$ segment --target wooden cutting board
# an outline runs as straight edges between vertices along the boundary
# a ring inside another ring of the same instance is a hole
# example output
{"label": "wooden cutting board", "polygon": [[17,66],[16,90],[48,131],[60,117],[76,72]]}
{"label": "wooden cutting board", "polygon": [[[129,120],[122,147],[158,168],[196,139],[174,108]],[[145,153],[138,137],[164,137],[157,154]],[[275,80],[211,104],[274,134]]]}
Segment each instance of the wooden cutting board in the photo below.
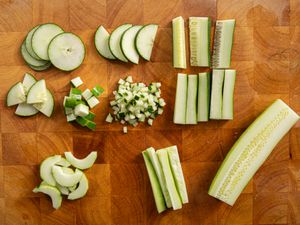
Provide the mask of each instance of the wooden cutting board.
{"label": "wooden cutting board", "polygon": [[[300,114],[300,1],[292,0],[106,0],[0,0],[0,90],[1,112],[0,187],[0,224],[28,225],[67,224],[95,225],[100,224],[132,225],[139,224],[175,224],[184,225],[201,224],[214,225],[287,224],[300,224],[300,122],[287,134],[267,160],[232,208],[208,196],[207,191],[213,177],[224,157],[234,142],[259,113],[276,98],[281,98]],[[171,19],[181,15],[186,19],[190,16],[209,16],[214,19],[236,18],[236,27],[231,67],[237,70],[234,109],[235,116],[233,121],[223,122],[212,121],[194,126],[180,126],[172,124],[176,78],[177,72],[196,73],[204,70],[197,68],[189,68],[185,71],[172,68],[172,46]],[[26,34],[33,26],[46,22],[55,22],[68,31],[74,32],[80,36],[86,45],[87,53],[84,63],[80,68],[70,73],[61,72],[53,68],[47,71],[38,73],[31,70],[25,65],[18,50]],[[43,195],[35,194],[31,191],[39,182],[38,164],[47,156],[62,153],[67,150],[73,151],[76,156],[83,157],[93,150],[98,150],[97,164],[86,172],[90,182],[90,188],[86,197],[74,202],[65,200],[59,210],[54,211],[49,200]],[[152,128],[142,124],[123,135],[120,124],[107,125],[104,120],[108,111],[108,103],[118,79],[132,74],[134,81],[151,82],[162,82],[162,93],[167,103],[164,114],[156,119]],[[149,146],[161,148],[176,144],[179,149],[188,190],[190,202],[180,210],[157,214],[150,185],[141,154],[142,150]],[[98,25],[103,25],[111,30],[123,23],[145,24],[150,23],[158,23],[160,28],[156,39],[151,63],[142,61],[139,65],[135,65],[106,61],[97,54],[93,42],[93,35]],[[48,86],[55,95],[56,103],[54,116],[50,120],[41,115],[30,118],[20,118],[14,115],[14,109],[5,107],[5,96],[10,86],[21,79],[25,72],[31,72],[39,78],[45,78]],[[95,109],[96,114],[97,130],[93,132],[68,124],[63,114],[62,105],[63,96],[68,93],[70,79],[79,75],[84,81],[86,87],[92,87],[98,83],[106,89],[102,96],[100,106]]]}

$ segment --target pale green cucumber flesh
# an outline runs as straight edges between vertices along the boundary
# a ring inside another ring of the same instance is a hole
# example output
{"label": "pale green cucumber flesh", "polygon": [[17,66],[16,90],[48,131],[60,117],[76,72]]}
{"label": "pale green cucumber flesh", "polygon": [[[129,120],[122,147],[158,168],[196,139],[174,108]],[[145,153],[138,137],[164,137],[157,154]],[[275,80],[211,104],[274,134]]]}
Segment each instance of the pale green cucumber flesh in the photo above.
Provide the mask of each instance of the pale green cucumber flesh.
{"label": "pale green cucumber flesh", "polygon": [[54,165],[61,160],[61,156],[60,155],[56,155],[47,158],[41,163],[40,168],[40,175],[41,179],[48,183],[50,185],[55,186],[56,184],[56,182],[53,176],[52,175],[52,166]]}
{"label": "pale green cucumber flesh", "polygon": [[31,105],[24,102],[25,103],[20,103],[16,109],[15,114],[19,116],[24,116],[24,117],[28,116],[32,116],[38,114],[36,113],[40,112]]}
{"label": "pale green cucumber flesh", "polygon": [[94,39],[95,46],[99,54],[105,58],[112,60],[114,60],[117,58],[115,57],[114,57],[109,48],[109,43],[108,43],[110,35],[107,31],[103,26],[100,26],[97,30],[95,34],[95,38]]}
{"label": "pale green cucumber flesh", "polygon": [[44,79],[38,81],[34,84],[32,86],[29,90],[27,96],[27,102],[28,104],[41,103],[45,102],[47,99],[47,91],[46,84]]}
{"label": "pale green cucumber flesh", "polygon": [[64,158],[61,158],[61,160],[55,164],[63,167],[68,167],[72,165]]}
{"label": "pale green cucumber flesh", "polygon": [[197,104],[198,109],[197,113],[199,114],[197,116],[198,122],[204,122],[209,120],[209,116],[210,100],[210,73],[206,72],[202,73],[199,73],[198,88],[198,106]]}
{"label": "pale green cucumber flesh", "polygon": [[186,110],[187,98],[187,94],[188,78],[186,74],[183,74],[179,73],[177,79],[176,95],[175,100],[174,114],[173,121],[176,124],[185,124],[186,118]]}
{"label": "pale green cucumber flesh", "polygon": [[186,55],[185,38],[185,34],[184,19],[181,17],[177,17],[172,20],[173,36],[173,65],[175,68],[179,68],[186,69]]}
{"label": "pale green cucumber flesh", "polygon": [[54,111],[55,103],[54,98],[51,92],[47,89],[46,90],[46,99],[45,101],[41,103],[37,103],[33,104],[33,108],[34,107],[43,114],[48,117],[51,117]]}
{"label": "pale green cucumber flesh", "polygon": [[29,90],[32,86],[34,84],[38,81],[36,79],[32,74],[28,73],[25,73],[22,83],[26,94],[27,94]]}
{"label": "pale green cucumber flesh", "polygon": [[211,94],[210,113],[210,119],[222,119],[222,101],[223,97],[222,96],[223,92],[224,74],[225,73],[224,70],[213,70],[212,75],[212,81]]}
{"label": "pale green cucumber flesh", "polygon": [[222,119],[228,120],[232,120],[233,118],[234,111],[233,107],[234,101],[234,90],[236,75],[236,71],[234,70],[225,70],[224,82],[223,95],[223,100],[222,107],[223,105],[222,112]]}
{"label": "pale green cucumber flesh", "polygon": [[71,153],[73,152],[66,152],[64,153],[67,160],[67,161],[71,163],[71,165],[77,168],[82,170],[87,169],[93,166],[93,165],[97,158],[97,153],[96,151],[92,151],[88,156],[83,159],[78,159]]}
{"label": "pale green cucumber flesh", "polygon": [[56,187],[44,184],[41,184],[40,186],[34,189],[33,190],[34,193],[38,193],[39,192],[43,193],[47,195],[51,198],[52,202],[52,204],[53,208],[57,209],[61,206],[62,202],[62,197],[60,192]]}
{"label": "pale green cucumber flesh", "polygon": [[30,30],[30,31],[27,35],[25,41],[25,46],[28,53],[34,58],[38,60],[42,60],[41,58],[37,56],[33,50],[31,43],[33,34],[35,31],[40,25],[36,26]]}
{"label": "pale green cucumber flesh", "polygon": [[82,171],[81,171],[77,169],[76,170],[74,174],[70,174],[63,171],[62,167],[54,165],[52,167],[52,173],[54,178],[56,182],[63,186],[68,187],[69,187],[73,186],[79,182],[83,174]]}
{"label": "pale green cucumber flesh", "polygon": [[25,90],[21,82],[19,82],[17,83],[11,87],[7,94],[6,100],[6,104],[7,106],[11,106],[16,105],[22,103],[26,101],[26,95]]}
{"label": "pale green cucumber flesh", "polygon": [[88,180],[84,174],[83,174],[80,181],[79,182],[78,187],[68,195],[68,199],[71,200],[73,200],[81,198],[85,196],[88,190],[89,186]]}
{"label": "pale green cucumber flesh", "polygon": [[37,67],[44,66],[49,62],[45,60],[38,60],[32,57],[27,51],[25,45],[25,41],[24,41],[21,46],[21,54],[26,63],[33,66]]}
{"label": "pale green cucumber flesh", "polygon": [[185,124],[197,124],[197,97],[198,79],[198,75],[188,75],[188,88],[187,93],[186,120]]}

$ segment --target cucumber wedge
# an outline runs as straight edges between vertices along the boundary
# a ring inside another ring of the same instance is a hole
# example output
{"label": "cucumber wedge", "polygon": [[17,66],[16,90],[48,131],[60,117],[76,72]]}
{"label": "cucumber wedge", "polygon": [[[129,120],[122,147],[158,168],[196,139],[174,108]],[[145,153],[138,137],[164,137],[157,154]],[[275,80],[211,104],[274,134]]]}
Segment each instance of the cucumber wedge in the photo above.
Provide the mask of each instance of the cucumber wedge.
{"label": "cucumber wedge", "polygon": [[34,31],[31,41],[32,48],[35,54],[40,58],[44,60],[49,60],[48,51],[48,47],[52,39],[57,35],[64,32],[62,28],[55,24],[49,23],[41,25]]}
{"label": "cucumber wedge", "polygon": [[278,99],[269,106],[243,133],[233,146],[227,155],[219,169],[211,185],[208,194],[232,206],[249,181],[264,162],[281,139],[299,119],[299,116],[287,105],[282,100]]}
{"label": "cucumber wedge", "polygon": [[219,69],[226,68],[230,68],[231,60],[231,53],[233,42],[233,38],[235,25],[235,21],[236,20],[232,19],[230,20],[218,20],[216,21],[216,25],[214,39],[212,63],[213,68],[217,68]]}
{"label": "cucumber wedge", "polygon": [[33,85],[32,86],[28,92],[27,97],[27,104],[42,103],[46,101],[47,99],[47,91],[46,84],[44,79],[38,81]]}
{"label": "cucumber wedge", "polygon": [[95,34],[95,38],[94,39],[95,46],[99,54],[105,58],[112,60],[114,60],[117,58],[115,57],[114,57],[109,48],[109,43],[108,43],[110,35],[107,31],[103,26],[100,26],[97,30]]}
{"label": "cucumber wedge", "polygon": [[20,103],[17,108],[15,112],[16,115],[21,116],[31,116],[36,115],[39,111],[31,105],[26,103]]}
{"label": "cucumber wedge", "polygon": [[132,24],[123,24],[115,29],[111,34],[109,38],[109,47],[112,54],[118,59],[124,62],[128,62],[127,58],[124,55],[121,49],[121,38],[123,34],[128,28],[132,27]]}
{"label": "cucumber wedge", "polygon": [[197,124],[197,97],[198,79],[198,75],[188,75],[188,85],[187,98],[186,117],[186,124]]}
{"label": "cucumber wedge", "polygon": [[38,60],[32,57],[27,51],[25,45],[25,41],[24,41],[21,46],[21,54],[26,63],[33,66],[37,67],[44,66],[48,63],[48,61],[42,60]]}
{"label": "cucumber wedge", "polygon": [[186,74],[178,73],[177,81],[176,94],[175,101],[175,105],[173,121],[176,124],[185,124],[186,120],[186,115],[187,95],[188,77]]}
{"label": "cucumber wedge", "polygon": [[32,74],[28,73],[25,73],[22,83],[26,94],[27,94],[29,90],[32,86],[34,84],[38,81],[36,79]]}
{"label": "cucumber wedge", "polygon": [[26,101],[26,95],[24,87],[21,82],[16,83],[13,87],[11,87],[7,94],[6,101],[7,106],[11,106],[16,105],[22,103]]}
{"label": "cucumber wedge", "polygon": [[210,65],[210,47],[211,25],[211,19],[208,17],[191,17],[190,16],[189,21],[190,53],[190,62],[191,66],[205,67],[209,67]]}
{"label": "cucumber wedge", "polygon": [[37,67],[35,66],[29,65],[28,63],[28,66],[32,69],[36,71],[42,71],[46,70],[51,67],[52,63],[51,65],[51,62],[48,62],[46,65]]}
{"label": "cucumber wedge", "polygon": [[210,119],[222,119],[222,110],[223,92],[224,74],[225,74],[224,70],[213,70],[212,79],[211,97],[210,110]]}
{"label": "cucumber wedge", "polygon": [[234,90],[236,75],[236,71],[234,70],[225,70],[223,94],[223,100],[222,107],[223,105],[222,112],[222,119],[231,120],[233,119],[233,111],[234,94]]}
{"label": "cucumber wedge", "polygon": [[86,158],[82,159],[78,159],[73,156],[72,152],[66,152],[64,153],[66,158],[68,162],[70,162],[73,167],[74,165],[74,167],[82,170],[87,169],[93,166],[93,165],[97,158],[97,153],[96,151],[92,151]]}
{"label": "cucumber wedge", "polygon": [[37,26],[36,26],[30,30],[30,31],[27,35],[25,41],[25,46],[28,53],[34,58],[38,60],[43,60],[38,56],[37,56],[33,50],[31,42],[32,42],[32,38],[33,34],[40,25],[39,25]]}
{"label": "cucumber wedge", "polygon": [[179,68],[186,69],[186,53],[185,38],[185,34],[184,19],[180,16],[181,17],[177,17],[172,20],[173,34],[173,64],[174,68]]}
{"label": "cucumber wedge", "polygon": [[136,48],[140,56],[144,59],[148,61],[150,61],[152,53],[152,51],[154,43],[158,28],[158,25],[156,24],[148,24],[150,25],[146,25],[141,29],[140,29],[136,37],[135,42]]}
{"label": "cucumber wedge", "polygon": [[54,178],[57,183],[61,185],[66,187],[70,187],[73,186],[79,182],[83,174],[83,172],[77,169],[76,170],[74,174],[70,174],[63,171],[62,167],[54,165],[52,167],[52,173]]}
{"label": "cucumber wedge", "polygon": [[61,160],[61,156],[60,155],[57,155],[46,158],[41,164],[40,167],[40,175],[41,179],[45,181],[47,183],[52,186],[55,186],[56,184],[56,182],[53,176],[52,175],[52,168],[55,164]]}
{"label": "cucumber wedge", "polygon": [[54,111],[54,109],[55,103],[54,98],[51,92],[47,89],[46,90],[46,99],[45,101],[41,103],[37,103],[33,104],[34,109],[35,108],[43,114],[48,117],[52,117],[51,116]]}
{"label": "cucumber wedge", "polygon": [[54,37],[51,41],[48,48],[48,55],[51,62],[55,67],[61,70],[66,71],[70,71],[75,69],[79,67],[82,63],[85,57],[85,47],[81,39],[76,35],[72,33],[61,33]]}
{"label": "cucumber wedge", "polygon": [[139,62],[139,54],[136,49],[135,44],[135,40],[137,36],[137,34],[141,29],[144,26],[137,25],[131,27],[124,32],[121,38],[121,49],[125,57],[131,62],[135,64],[138,64]]}
{"label": "cucumber wedge", "polygon": [[210,95],[210,82],[211,84],[210,77],[210,73],[206,72],[202,73],[199,73],[198,88],[198,110],[197,114],[198,122],[204,122],[209,120],[209,115]]}
{"label": "cucumber wedge", "polygon": [[80,181],[79,180],[79,184],[77,188],[68,195],[68,199],[71,200],[73,200],[81,198],[85,196],[88,190],[89,186],[88,180],[84,174],[83,174]]}
{"label": "cucumber wedge", "polygon": [[62,203],[62,197],[60,192],[56,187],[44,184],[41,184],[40,186],[33,189],[33,192],[36,193],[40,192],[45,194],[49,196],[51,199],[52,200],[52,204],[53,208],[57,209],[60,208],[60,207]]}
{"label": "cucumber wedge", "polygon": [[160,213],[166,210],[166,207],[164,197],[160,186],[159,181],[156,174],[154,169],[152,165],[149,157],[146,151],[144,151],[142,152],[146,167],[150,181],[155,202],[158,213]]}

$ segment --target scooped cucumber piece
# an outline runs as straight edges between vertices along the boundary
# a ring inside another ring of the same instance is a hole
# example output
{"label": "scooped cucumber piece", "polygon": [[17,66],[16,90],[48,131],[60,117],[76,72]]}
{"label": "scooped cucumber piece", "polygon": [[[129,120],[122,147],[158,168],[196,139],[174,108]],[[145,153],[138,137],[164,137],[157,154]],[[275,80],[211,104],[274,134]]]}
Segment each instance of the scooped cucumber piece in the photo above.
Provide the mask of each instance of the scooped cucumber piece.
{"label": "scooped cucumber piece", "polygon": [[88,190],[89,186],[88,180],[86,176],[83,174],[80,181],[79,182],[78,187],[68,195],[68,199],[71,200],[73,200],[81,198],[85,196]]}
{"label": "scooped cucumber piece", "polygon": [[27,35],[25,41],[25,46],[28,53],[34,58],[38,60],[43,60],[38,56],[37,56],[33,50],[31,42],[32,42],[32,38],[33,34],[35,31],[40,25],[38,25],[31,29],[30,31]]}
{"label": "scooped cucumber piece", "polygon": [[88,156],[83,159],[78,159],[71,153],[73,152],[66,152],[64,153],[67,160],[67,161],[71,163],[71,165],[77,168],[82,170],[87,169],[93,166],[93,165],[97,158],[97,153],[96,151],[92,151]]}
{"label": "scooped cucumber piece", "polygon": [[77,169],[76,170],[74,174],[70,174],[66,173],[63,171],[62,167],[53,165],[52,168],[52,173],[54,178],[57,183],[61,185],[66,187],[70,187],[78,183],[80,180],[83,174],[82,171],[81,171]]}
{"label": "scooped cucumber piece", "polygon": [[186,120],[186,110],[187,100],[187,96],[188,88],[187,90],[188,84],[188,77],[186,74],[178,73],[177,80],[176,93],[175,102],[174,113],[173,122],[176,124],[185,124]]}
{"label": "scooped cucumber piece", "polygon": [[116,58],[112,53],[109,48],[109,39],[110,35],[107,31],[103,26],[100,26],[97,30],[95,34],[95,36],[94,40],[95,46],[99,54],[105,58],[112,60],[115,60]]}
{"label": "scooped cucumber piece", "polygon": [[218,70],[214,69],[212,73],[212,81],[211,94],[210,113],[210,119],[222,119],[222,109],[223,89],[224,77],[225,73],[224,70]]}
{"label": "scooped cucumber piece", "polygon": [[50,43],[48,49],[48,55],[51,62],[55,67],[61,70],[66,71],[70,71],[75,69],[79,67],[82,63],[85,57],[85,47],[81,39],[76,35],[72,33],[61,33],[53,38]]}
{"label": "scooped cucumber piece", "polygon": [[26,101],[26,95],[24,87],[21,82],[16,83],[13,87],[11,87],[7,94],[6,101],[7,106],[11,106],[16,105],[22,103]]}
{"label": "scooped cucumber piece", "polygon": [[60,158],[62,159],[55,164],[56,165],[60,165],[58,166],[66,167],[66,168],[72,165],[64,158]]}
{"label": "scooped cucumber piece", "polygon": [[158,28],[158,25],[156,24],[151,24],[143,26],[143,28],[138,31],[135,42],[136,41],[135,45],[138,52],[141,57],[148,61],[150,61],[154,44],[154,43]]}
{"label": "scooped cucumber piece", "polygon": [[21,54],[26,63],[30,65],[35,66],[37,67],[46,65],[48,62],[49,61],[42,60],[38,60],[32,57],[27,51],[25,46],[25,42],[23,42],[21,46]]}
{"label": "scooped cucumber piece", "polygon": [[47,99],[47,92],[46,83],[44,79],[38,81],[33,85],[32,86],[28,92],[27,97],[27,102],[28,104],[41,103],[45,102]]}
{"label": "scooped cucumber piece", "polygon": [[33,33],[31,42],[32,48],[35,54],[40,58],[44,60],[49,60],[48,51],[48,47],[52,39],[57,35],[64,32],[62,28],[55,24],[51,23],[46,23],[48,24],[43,24],[38,27]]}
{"label": "scooped cucumber piece", "polygon": [[37,67],[35,66],[33,66],[29,64],[28,65],[30,68],[36,71],[43,71],[49,69],[51,66],[52,65],[51,62],[48,62],[46,65]]}
{"label": "scooped cucumber piece", "polygon": [[115,29],[111,34],[109,38],[109,47],[112,54],[118,59],[124,62],[128,62],[127,58],[124,55],[121,49],[121,38],[123,34],[128,28],[132,27],[132,24],[123,24]]}
{"label": "scooped cucumber piece", "polygon": [[52,202],[53,209],[54,208],[56,209],[60,208],[60,207],[62,203],[62,197],[60,192],[56,187],[44,184],[40,185],[40,186],[33,189],[33,192],[36,193],[40,192],[45,194],[49,196],[51,198]]}
{"label": "scooped cucumber piece", "polygon": [[43,114],[48,117],[51,117],[54,111],[55,101],[54,103],[54,98],[51,92],[47,89],[46,92],[46,100],[42,103],[37,103],[32,105]]}
{"label": "scooped cucumber piece", "polygon": [[24,102],[25,103],[20,103],[17,108],[15,112],[16,115],[21,116],[31,116],[36,115],[39,111],[31,105]]}
{"label": "scooped cucumber piece", "polygon": [[22,83],[26,94],[27,94],[29,90],[32,86],[34,84],[38,81],[36,79],[32,74],[28,73],[25,73]]}
{"label": "scooped cucumber piece", "polygon": [[209,120],[210,92],[210,82],[211,84],[210,77],[211,79],[210,73],[206,72],[202,72],[204,73],[199,73],[198,88],[198,104],[197,118],[198,122],[204,122]]}
{"label": "scooped cucumber piece", "polygon": [[41,179],[48,183],[50,185],[55,186],[56,184],[56,182],[52,174],[52,168],[55,164],[61,160],[61,156],[59,155],[55,155],[47,158],[41,163],[40,168],[40,175]]}
{"label": "scooped cucumber piece", "polygon": [[234,109],[233,111],[234,101],[234,90],[236,75],[236,71],[234,70],[225,70],[224,83],[223,94],[222,107],[223,105],[222,112],[222,119],[231,120],[233,119]]}
{"label": "scooped cucumber piece", "polygon": [[172,20],[173,36],[173,64],[174,68],[179,68],[186,69],[186,55],[185,36],[185,32],[184,19],[180,16],[181,17],[177,17]]}
{"label": "scooped cucumber piece", "polygon": [[188,85],[187,96],[186,115],[186,124],[197,124],[197,98],[198,80],[198,75],[188,75]]}

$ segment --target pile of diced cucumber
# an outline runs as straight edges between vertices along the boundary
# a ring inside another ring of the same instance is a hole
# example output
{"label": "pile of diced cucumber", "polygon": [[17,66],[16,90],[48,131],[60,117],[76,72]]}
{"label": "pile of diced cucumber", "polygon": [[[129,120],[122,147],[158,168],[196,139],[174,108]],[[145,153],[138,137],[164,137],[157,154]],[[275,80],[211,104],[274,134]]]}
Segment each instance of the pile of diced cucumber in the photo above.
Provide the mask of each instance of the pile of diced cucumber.
{"label": "pile of diced cucumber", "polygon": [[104,90],[100,85],[96,85],[92,90],[87,89],[82,92],[78,87],[84,83],[79,76],[71,80],[71,85],[73,86],[70,90],[69,96],[65,96],[63,104],[66,117],[68,122],[76,121],[80,125],[88,128],[95,131],[96,125],[94,119],[96,115],[92,112],[90,110],[100,103],[99,99],[98,99]]}
{"label": "pile of diced cucumber", "polygon": [[100,55],[107,59],[114,60],[118,59],[123,62],[130,62],[135,64],[139,64],[139,58],[141,57],[146,60],[150,61],[155,38],[158,29],[158,25],[154,24],[150,24],[142,26],[140,25],[127,24],[123,24],[115,29],[110,35],[102,25],[97,29],[94,40],[95,44],[97,50]]}
{"label": "pile of diced cucumber", "polygon": [[158,213],[164,212],[167,208],[172,208],[175,210],[182,208],[182,204],[188,203],[188,196],[186,186],[182,169],[178,152],[177,146],[173,146],[155,151],[155,149],[151,147],[142,152],[146,167],[149,177]]}
{"label": "pile of diced cucumber", "polygon": [[81,65],[84,59],[85,55],[85,48],[83,43],[80,38],[76,35],[72,33],[64,31],[61,27],[56,24],[51,23],[47,23],[36,26],[30,30],[21,46],[21,53],[26,63],[34,70],[38,71],[42,71],[48,69],[52,65],[61,70],[66,71],[70,71],[75,69]]}
{"label": "pile of diced cucumber", "polygon": [[61,155],[57,155],[51,156],[47,158],[41,163],[40,168],[40,175],[42,182],[32,191],[35,193],[41,192],[47,195],[51,198],[52,202],[53,208],[57,209],[61,206],[62,200],[62,195],[66,195],[68,200],[75,200],[84,197],[87,192],[89,187],[88,180],[84,173],[81,171],[89,168],[93,165],[97,158],[97,152],[93,150],[86,158],[82,159],[78,159],[70,152],[64,152],[65,158],[61,157]]}
{"label": "pile of diced cucumber", "polygon": [[35,115],[39,112],[50,118],[54,110],[54,98],[51,92],[47,89],[45,79],[40,80],[36,80],[34,76],[28,73],[25,73],[24,77],[22,82],[17,83],[11,87],[7,94],[6,100],[6,104],[8,107],[18,105],[15,112],[16,115],[26,117]]}

